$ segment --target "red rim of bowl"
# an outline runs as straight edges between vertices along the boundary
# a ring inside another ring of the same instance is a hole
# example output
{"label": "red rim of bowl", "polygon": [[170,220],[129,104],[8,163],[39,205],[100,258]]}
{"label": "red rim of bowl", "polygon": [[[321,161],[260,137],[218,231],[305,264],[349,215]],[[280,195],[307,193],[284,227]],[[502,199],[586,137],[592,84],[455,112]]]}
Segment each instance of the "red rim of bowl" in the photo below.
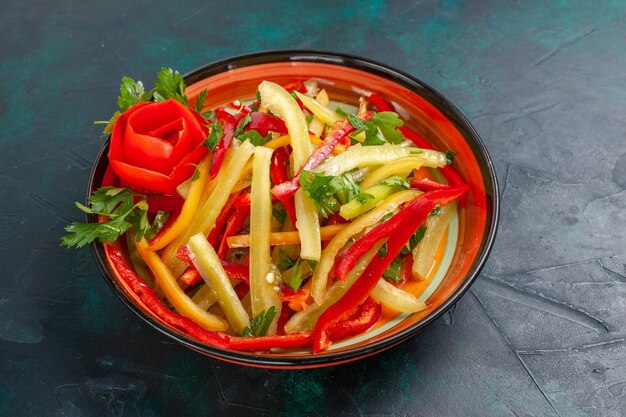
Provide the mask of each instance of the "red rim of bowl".
{"label": "red rim of bowl", "polygon": [[[327,52],[291,50],[263,52],[233,57],[204,66],[185,75],[185,82],[189,85],[208,77],[227,71],[254,65],[285,62],[298,62],[321,63],[347,67],[371,73],[397,84],[423,97],[446,117],[463,137],[476,158],[483,177],[487,203],[487,222],[480,248],[465,278],[452,294],[438,307],[420,321],[390,336],[353,349],[319,355],[295,356],[269,356],[223,349],[204,344],[155,320],[127,297],[113,277],[115,273],[106,256],[103,245],[98,243],[91,245],[93,254],[99,269],[110,287],[126,306],[152,327],[191,349],[211,357],[233,363],[256,367],[282,369],[301,369],[328,366],[352,361],[378,353],[411,338],[456,303],[478,276],[491,250],[496,234],[499,215],[499,195],[495,169],[484,144],[466,117],[445,97],[425,83],[410,75],[377,62],[356,56]],[[100,186],[107,167],[107,156],[109,145],[108,139],[96,159],[90,175],[87,197]],[[92,215],[87,215],[87,221],[92,222],[98,220]]]}

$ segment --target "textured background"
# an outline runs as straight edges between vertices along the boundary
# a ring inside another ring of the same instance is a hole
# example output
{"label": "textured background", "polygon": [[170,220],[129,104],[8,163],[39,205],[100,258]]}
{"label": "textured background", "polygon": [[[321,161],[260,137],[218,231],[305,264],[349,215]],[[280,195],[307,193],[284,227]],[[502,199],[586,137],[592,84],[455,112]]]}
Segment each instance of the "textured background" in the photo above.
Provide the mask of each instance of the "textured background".
{"label": "textured background", "polygon": [[[471,1],[363,2],[317,1],[309,7],[296,1],[282,2],[160,2],[111,0],[90,4],[83,0],[1,1],[0,25],[0,258],[2,269],[0,292],[0,416],[336,415],[391,416],[626,416],[626,112],[626,1]],[[488,146],[497,168],[503,198],[500,230],[493,253],[481,277],[455,308],[409,342],[371,358],[335,368],[296,372],[254,370],[217,362],[181,348],[142,323],[124,307],[99,276],[89,250],[67,251],[57,246],[64,224],[81,217],[72,203],[83,198],[90,166],[103,141],[91,120],[107,118],[113,111],[122,74],[149,81],[160,66],[172,66],[184,72],[214,60],[248,52],[280,48],[309,48],[354,53],[382,61],[423,79],[456,103],[472,121]]]}

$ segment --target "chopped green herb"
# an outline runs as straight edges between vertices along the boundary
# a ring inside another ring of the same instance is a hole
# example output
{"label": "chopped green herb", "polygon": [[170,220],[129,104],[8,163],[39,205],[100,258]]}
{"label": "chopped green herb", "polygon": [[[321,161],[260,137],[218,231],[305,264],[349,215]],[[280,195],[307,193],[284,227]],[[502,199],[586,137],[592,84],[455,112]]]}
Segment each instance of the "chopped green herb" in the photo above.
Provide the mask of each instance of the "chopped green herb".
{"label": "chopped green herb", "polygon": [[193,182],[200,178],[200,172],[199,168],[200,164],[190,164],[195,166],[195,169],[193,174],[191,178],[190,179],[191,182]]}
{"label": "chopped green herb", "polygon": [[139,241],[143,237],[150,225],[147,218],[148,204],[144,198],[135,203],[135,194],[127,188],[103,187],[94,192],[88,199],[89,208],[77,202],[76,206],[84,212],[90,214],[101,215],[109,219],[104,222],[84,223],[74,222],[64,228],[69,233],[61,238],[61,245],[69,248],[74,247],[78,248],[95,241],[112,243],[131,227],[136,240]]}
{"label": "chopped green herb", "polygon": [[285,271],[291,268],[295,265],[295,263],[283,249],[279,249],[279,257],[280,261],[277,265],[280,271]]}
{"label": "chopped green herb", "polygon": [[289,286],[295,291],[299,289],[302,284],[302,273],[301,258],[298,258],[298,259],[294,265],[292,271],[293,271],[289,282]]}
{"label": "chopped green herb", "polygon": [[136,81],[129,77],[123,77],[120,87],[120,95],[117,102],[121,112],[123,112],[132,106],[140,102],[149,100],[152,93],[146,93],[142,81]]}
{"label": "chopped green herb", "polygon": [[283,226],[285,222],[287,217],[287,213],[282,204],[278,204],[273,207],[272,212],[273,217]]}
{"label": "chopped green herb", "polygon": [[272,306],[267,310],[262,312],[251,320],[250,327],[245,327],[242,333],[243,337],[257,337],[266,335],[268,329],[270,325],[276,314],[276,309]]}
{"label": "chopped green herb", "polygon": [[433,215],[440,215],[442,210],[441,206],[437,205],[431,212],[430,214]]}
{"label": "chopped green herb", "polygon": [[207,138],[203,143],[203,145],[214,151],[222,136],[223,128],[222,124],[216,121],[213,124],[210,132]]}
{"label": "chopped green herb", "polygon": [[159,210],[155,216],[153,223],[149,227],[144,235],[147,240],[153,239],[156,235],[163,227],[167,221],[169,217],[170,213],[165,211]]}
{"label": "chopped green herb", "polygon": [[258,102],[261,103],[262,101],[260,92],[257,88],[255,95]]}
{"label": "chopped green herb", "polygon": [[407,254],[413,251],[415,248],[423,238],[425,234],[426,230],[426,226],[420,226],[417,230],[410,238],[408,244],[404,246],[401,250],[402,255],[403,254]]}
{"label": "chopped green herb", "polygon": [[403,259],[401,255],[397,255],[383,274],[384,278],[396,284],[403,282],[400,277],[402,269],[402,265]]}
{"label": "chopped green herb", "polygon": [[252,121],[251,115],[248,113],[239,123],[235,130],[233,134],[234,137],[239,137],[237,136],[241,135],[246,126]]}
{"label": "chopped green herb", "polygon": [[373,120],[384,137],[387,142],[393,144],[400,144],[404,138],[401,132],[397,130],[397,127],[403,126],[403,121],[400,119],[398,114],[394,112],[379,112],[374,115]]}
{"label": "chopped green herb", "polygon": [[452,150],[448,150],[446,153],[446,159],[447,165],[451,165],[452,164],[457,153],[456,151]]}
{"label": "chopped green herb", "polygon": [[263,137],[258,131],[254,130],[250,130],[243,133],[238,136],[237,135],[237,139],[242,142],[249,139],[251,143],[255,146],[261,146],[268,142],[273,137],[270,131],[267,136]]}
{"label": "chopped green herb", "polygon": [[410,187],[406,179],[399,176],[391,176],[380,182],[380,185],[384,185],[401,187],[405,189],[409,189]]}
{"label": "chopped green herb", "polygon": [[185,85],[184,80],[178,71],[175,71],[170,68],[161,68],[157,75],[157,79],[155,82],[155,86],[152,95],[155,101],[164,101],[172,98],[178,101],[183,105],[187,105],[187,97],[185,93]]}
{"label": "chopped green herb", "polygon": [[386,255],[388,251],[388,247],[386,241],[380,248],[378,251],[379,256],[382,258],[384,258]]}
{"label": "chopped green herb", "polygon": [[314,115],[312,114],[306,114],[305,116],[306,124],[309,125],[313,119],[314,117]]}
{"label": "chopped green herb", "polygon": [[365,204],[369,199],[373,199],[376,197],[375,196],[369,193],[365,192],[361,192],[356,196],[356,200],[361,204]]}
{"label": "chopped green herb", "polygon": [[199,113],[201,113],[204,107],[205,102],[207,97],[207,89],[203,89],[199,94],[197,97],[195,106],[195,110]]}
{"label": "chopped green herb", "polygon": [[344,118],[348,117],[348,113],[340,106],[338,106],[335,110],[336,113],[340,115],[340,116]]}
{"label": "chopped green herb", "polygon": [[306,261],[309,265],[312,271],[315,271],[316,266],[317,268],[318,261],[312,260],[306,260]]}

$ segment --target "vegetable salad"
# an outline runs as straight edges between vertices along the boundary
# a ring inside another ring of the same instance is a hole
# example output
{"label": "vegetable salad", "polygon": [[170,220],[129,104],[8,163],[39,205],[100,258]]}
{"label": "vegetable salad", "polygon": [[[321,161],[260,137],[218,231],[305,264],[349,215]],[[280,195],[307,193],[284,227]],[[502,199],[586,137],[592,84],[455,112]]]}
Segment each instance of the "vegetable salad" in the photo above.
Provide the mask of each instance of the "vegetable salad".
{"label": "vegetable salad", "polygon": [[153,89],[147,91],[142,82],[123,77],[118,102],[119,109],[106,124],[105,134],[110,134],[109,162],[115,177],[114,184],[97,189],[79,209],[98,216],[98,222],[69,224],[60,244],[75,248],[97,241],[106,245],[110,260],[120,276],[154,314],[167,323],[210,345],[231,350],[266,351],[289,348],[309,349],[314,353],[323,352],[334,342],[369,331],[380,321],[383,308],[400,313],[416,313],[428,306],[403,285],[410,280],[427,280],[436,268],[437,253],[467,186],[452,167],[455,151],[439,152],[406,125],[390,104],[377,94],[359,98],[359,106],[333,102],[327,91],[315,79],[280,85],[271,81],[260,82],[254,100],[246,97],[219,107],[210,107],[206,89],[190,100],[185,94],[185,83],[178,72],[162,68]]}

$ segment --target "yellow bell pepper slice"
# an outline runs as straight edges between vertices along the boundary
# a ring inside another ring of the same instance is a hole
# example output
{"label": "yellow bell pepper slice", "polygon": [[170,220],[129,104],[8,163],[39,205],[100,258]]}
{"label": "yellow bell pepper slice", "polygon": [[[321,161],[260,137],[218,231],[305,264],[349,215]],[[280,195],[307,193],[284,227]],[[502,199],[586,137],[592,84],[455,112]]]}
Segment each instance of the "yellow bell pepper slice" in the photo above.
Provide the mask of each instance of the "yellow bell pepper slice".
{"label": "yellow bell pepper slice", "polygon": [[[270,246],[279,246],[300,244],[300,237],[297,231],[284,231],[282,232],[274,232],[270,233],[269,238]],[[333,238],[347,226],[346,224],[337,224],[335,225],[329,225],[320,228],[320,236],[322,241],[327,241]],[[251,237],[250,234],[231,236],[227,238],[227,241],[229,248],[239,248],[250,247]]]}
{"label": "yellow bell pepper slice", "polygon": [[[290,137],[290,141],[293,151],[293,171],[298,172],[306,162],[312,153],[312,149],[304,115],[294,98],[283,88],[274,82],[264,81],[257,87],[263,103],[275,114],[285,122]],[[301,255],[302,259],[319,260],[321,252],[320,229],[318,216],[313,204],[300,189],[294,196],[298,231],[301,243]]]}
{"label": "yellow bell pepper slice", "polygon": [[157,235],[154,240],[150,242],[150,249],[154,251],[162,249],[183,233],[188,226],[199,204],[201,195],[205,185],[208,180],[210,167],[209,158],[205,158],[197,168],[200,171],[199,178],[192,182],[187,196],[182,207],[180,214],[173,224],[164,233]]}
{"label": "yellow bell pepper slice", "polygon": [[253,172],[251,189],[250,232],[250,291],[252,315],[255,317],[273,307],[275,308],[275,315],[266,334],[271,335],[276,333],[276,324],[280,314],[282,304],[274,280],[274,275],[271,271],[270,250],[270,238],[272,209],[271,196],[270,165],[273,150],[259,146],[255,153],[253,161]]}
{"label": "yellow bell pepper slice", "polygon": [[211,331],[225,331],[228,327],[227,322],[223,319],[207,312],[198,307],[185,292],[181,289],[172,273],[156,252],[151,250],[147,241],[143,238],[136,246],[139,253],[154,275],[165,296],[175,309],[183,316],[192,320],[205,329]]}

